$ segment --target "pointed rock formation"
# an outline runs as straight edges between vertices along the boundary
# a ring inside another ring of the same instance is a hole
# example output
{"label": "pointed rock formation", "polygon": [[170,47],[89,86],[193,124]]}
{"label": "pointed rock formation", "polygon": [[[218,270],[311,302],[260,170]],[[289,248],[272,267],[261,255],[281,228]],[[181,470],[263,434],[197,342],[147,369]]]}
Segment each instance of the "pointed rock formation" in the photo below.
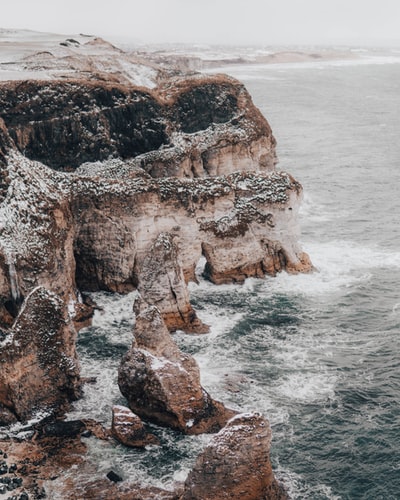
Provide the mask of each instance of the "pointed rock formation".
{"label": "pointed rock formation", "polygon": [[141,417],[157,424],[179,430],[187,434],[195,434],[218,431],[236,412],[225,408],[223,404],[213,400],[201,386],[199,368],[193,357],[181,352],[170,335],[159,311],[155,306],[149,306],[140,299],[135,304],[136,314],[135,341],[130,350],[123,359],[120,366],[118,381],[121,392],[127,398],[130,408]]}
{"label": "pointed rock formation", "polygon": [[150,248],[142,263],[138,272],[138,290],[143,298],[148,304],[157,306],[167,327],[170,331],[181,329],[187,332],[206,333],[210,329],[200,321],[190,303],[189,293],[179,259],[179,251],[171,233],[160,233]]}
{"label": "pointed rock formation", "polygon": [[252,500],[286,500],[288,496],[283,489],[276,481],[272,471],[269,454],[271,437],[271,431],[268,423],[260,414],[254,413],[252,414],[240,414],[232,418],[222,430],[214,436],[209,444],[197,460],[185,483],[185,488],[182,500],[225,500],[229,499]]}
{"label": "pointed rock formation", "polygon": [[39,287],[33,290],[27,297],[12,329],[8,331],[4,339],[0,344],[0,404],[21,420],[27,420],[39,412],[58,414],[67,408],[69,402],[80,394],[79,371],[75,347],[76,332],[68,315],[62,299],[51,292]]}

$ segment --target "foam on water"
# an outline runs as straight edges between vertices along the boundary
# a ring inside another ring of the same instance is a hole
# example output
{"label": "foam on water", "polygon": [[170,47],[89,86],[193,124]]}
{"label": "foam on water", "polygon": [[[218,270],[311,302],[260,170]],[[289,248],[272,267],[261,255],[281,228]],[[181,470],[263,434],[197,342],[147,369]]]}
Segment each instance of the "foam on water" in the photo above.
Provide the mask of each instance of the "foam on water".
{"label": "foam on water", "polygon": [[[132,292],[125,295],[103,292],[99,292],[97,293],[92,293],[91,297],[97,305],[99,307],[95,311],[92,322],[92,327],[100,327],[105,330],[120,324],[125,324],[127,332],[131,328],[133,328],[134,323],[133,304],[138,292]],[[131,340],[133,339],[132,334],[132,330],[130,330]]]}
{"label": "foam on water", "polygon": [[373,272],[384,268],[388,269],[395,268],[400,269],[400,252],[393,252],[375,247],[367,247],[354,242],[342,240],[337,240],[324,243],[307,243],[302,246],[311,257],[316,271],[310,274],[292,275],[281,273],[274,279],[270,279],[266,281],[265,287],[271,288],[276,292],[314,296],[342,291],[358,284],[367,283],[371,278]]}
{"label": "foam on water", "polygon": [[322,484],[313,485],[312,487],[308,486],[301,475],[289,470],[284,470],[277,467],[276,474],[277,479],[283,482],[291,500],[303,500],[312,498],[316,500],[341,500],[340,496],[334,494],[329,486]]}
{"label": "foam on water", "polygon": [[[201,278],[199,284],[190,286],[192,302],[200,318],[212,328],[208,335],[187,335],[181,332],[173,335],[181,349],[194,355],[200,365],[202,382],[213,398],[241,411],[262,411],[271,422],[273,437],[271,453],[274,468],[289,490],[292,499],[337,500],[341,498],[390,499],[399,498],[397,430],[399,419],[399,364],[397,352],[400,308],[398,289],[400,262],[396,182],[398,174],[398,118],[393,103],[398,94],[391,82],[398,81],[398,65],[361,65],[353,60],[341,66],[339,62],[323,63],[325,69],[311,71],[302,63],[297,66],[234,67],[238,76],[252,77],[249,88],[255,99],[265,101],[266,117],[275,116],[274,133],[288,133],[284,141],[288,170],[303,181],[305,196],[300,218],[305,229],[303,246],[318,271],[305,275],[279,274],[276,278],[249,279],[242,285],[215,286]],[[207,443],[207,437],[180,436],[170,431],[150,427],[163,443],[159,449],[141,452],[90,441],[91,452],[102,471],[111,466],[129,479],[171,488],[175,480],[183,480],[198,454]],[[121,397],[114,381],[122,352],[132,341],[132,298],[117,297],[116,301],[106,294],[103,299],[108,303],[103,314],[96,314],[92,340],[86,342],[83,331],[79,347],[87,375],[101,373],[99,392],[90,395],[93,386],[87,386],[92,412],[104,399],[103,422],[110,422],[110,405]],[[385,122],[393,135],[376,136],[377,124]],[[362,96],[372,96],[379,105],[375,111]],[[276,85],[275,78],[284,80],[285,85]],[[395,160],[390,163],[385,156],[390,153]],[[98,339],[98,350],[90,344]]]}
{"label": "foam on water", "polygon": [[282,380],[277,383],[275,389],[281,398],[285,397],[291,400],[296,400],[308,404],[334,398],[335,394],[334,390],[337,376],[315,371],[312,373],[294,373],[287,376]]}
{"label": "foam on water", "polygon": [[95,312],[91,326],[80,331],[78,335],[78,349],[80,360],[82,377],[94,380],[84,385],[84,397],[75,402],[72,410],[68,413],[68,418],[75,419],[91,417],[105,424],[109,424],[111,420],[111,409],[114,404],[124,403],[124,399],[119,390],[117,382],[118,374],[118,368],[122,355],[129,347],[133,340],[134,313],[132,309],[135,293],[124,295],[112,294],[104,292],[90,294],[98,308]]}

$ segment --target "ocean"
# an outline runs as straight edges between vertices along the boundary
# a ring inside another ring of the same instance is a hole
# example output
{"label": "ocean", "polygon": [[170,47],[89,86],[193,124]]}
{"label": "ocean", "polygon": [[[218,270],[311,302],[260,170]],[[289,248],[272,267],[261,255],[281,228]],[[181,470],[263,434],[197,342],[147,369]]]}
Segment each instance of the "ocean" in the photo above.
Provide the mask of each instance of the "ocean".
{"label": "ocean", "polygon": [[[292,499],[344,499],[387,500],[400,499],[400,357],[398,352],[400,329],[400,194],[400,55],[394,52],[388,57],[365,57],[361,60],[233,66],[220,69],[242,80],[270,124],[278,143],[279,169],[290,172],[304,187],[304,199],[301,213],[302,243],[317,270],[307,275],[280,274],[276,278],[250,279],[243,285],[214,285],[202,279],[191,287],[192,302],[202,320],[212,326],[210,334],[197,336],[178,333],[174,336],[180,348],[194,355],[200,365],[203,384],[213,397],[236,409],[261,412],[269,419],[273,434],[271,457],[276,476],[284,483]],[[132,297],[100,293],[93,296],[104,308],[104,313],[97,312],[93,326],[80,332],[78,345],[84,376],[98,376],[97,384],[86,385],[84,400],[78,401],[69,416],[96,418],[110,426],[112,404],[125,404],[116,384],[118,362],[132,340]],[[151,430],[161,439],[161,446],[140,452],[86,438],[92,460],[97,462],[99,472],[116,469],[126,478],[171,489],[175,481],[184,480],[196,457],[209,440],[209,436],[185,436],[152,426]]]}

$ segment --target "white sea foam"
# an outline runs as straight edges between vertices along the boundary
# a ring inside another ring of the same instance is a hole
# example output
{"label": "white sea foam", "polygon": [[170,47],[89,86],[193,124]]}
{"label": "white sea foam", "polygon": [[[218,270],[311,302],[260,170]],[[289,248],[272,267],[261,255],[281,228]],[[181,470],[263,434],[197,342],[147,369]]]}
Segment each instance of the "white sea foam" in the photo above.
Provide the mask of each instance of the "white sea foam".
{"label": "white sea foam", "polygon": [[306,373],[297,372],[286,376],[277,383],[274,387],[276,392],[280,398],[284,397],[308,404],[322,400],[333,399],[335,395],[334,389],[335,389],[337,378],[333,373],[331,374],[322,372]]}
{"label": "white sea foam", "polygon": [[323,201],[318,199],[314,196],[312,196],[308,193],[304,193],[302,202],[299,213],[300,216],[301,226],[305,223],[314,227],[316,223],[330,221],[336,219],[343,219],[348,218],[349,212],[345,209],[339,206],[335,207],[335,210],[329,209]]}
{"label": "white sea foam", "polygon": [[133,326],[134,320],[133,305],[137,292],[132,292],[126,295],[112,294],[103,292],[91,293],[91,297],[95,302],[99,308],[95,312],[92,323],[94,327],[99,326],[105,329],[110,328],[118,324],[124,323],[128,326],[129,325]]}
{"label": "white sea foam", "polygon": [[[94,418],[108,424],[111,418],[111,409],[114,404],[120,403],[123,399],[118,387],[117,379],[120,360],[116,357],[98,357],[92,356],[89,345],[84,351],[80,353],[81,373],[82,378],[92,378],[97,381],[84,384],[84,396],[73,404],[73,409],[68,413],[68,418]],[[112,294],[100,292],[91,294],[92,298],[100,309],[96,310],[90,327],[83,329],[78,335],[82,336],[92,332],[94,345],[99,342],[96,336],[103,336],[108,344],[126,345],[128,349],[133,339],[134,314],[132,308],[135,292],[126,295]]]}
{"label": "white sea foam", "polygon": [[301,500],[315,498],[323,498],[327,500],[341,500],[340,496],[334,494],[329,486],[322,484],[312,485],[307,485],[301,475],[289,470],[285,470],[279,467],[275,472],[277,479],[283,483],[288,493],[289,498],[292,500]]}
{"label": "white sea foam", "polygon": [[123,404],[123,398],[119,390],[117,381],[118,361],[111,362],[107,360],[95,361],[97,360],[82,360],[82,377],[95,378],[96,382],[86,383],[84,386],[84,393],[83,397],[74,403],[72,410],[67,414],[68,419],[93,418],[107,425],[111,423],[112,407],[116,404]]}
{"label": "white sea foam", "polygon": [[351,286],[362,283],[367,283],[371,278],[373,272],[381,268],[389,269],[394,268],[400,269],[400,252],[387,251],[376,247],[368,247],[349,241],[339,240],[322,243],[309,243],[302,245],[309,255],[316,269],[313,273],[308,274],[290,275],[286,273],[280,273],[277,277],[266,280],[264,288],[275,292],[292,294],[302,294],[310,296],[316,296],[342,291]]}

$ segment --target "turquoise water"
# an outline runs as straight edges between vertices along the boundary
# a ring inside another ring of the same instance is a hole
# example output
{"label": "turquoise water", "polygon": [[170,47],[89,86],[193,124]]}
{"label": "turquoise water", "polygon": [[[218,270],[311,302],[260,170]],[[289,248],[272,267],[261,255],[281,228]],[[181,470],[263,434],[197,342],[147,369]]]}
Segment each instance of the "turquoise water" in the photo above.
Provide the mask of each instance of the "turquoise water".
{"label": "turquoise water", "polygon": [[[203,383],[213,396],[238,409],[262,411],[270,421],[273,431],[272,458],[274,469],[294,499],[400,499],[400,364],[398,351],[400,328],[400,234],[398,218],[400,211],[400,64],[347,64],[318,63],[305,65],[245,66],[224,69],[244,81],[254,100],[268,119],[278,141],[279,168],[290,172],[303,184],[305,193],[302,214],[302,242],[318,271],[310,275],[289,276],[283,273],[276,278],[249,280],[242,286],[215,286],[203,280],[191,287],[192,301],[202,319],[213,326],[209,335],[190,336],[179,333],[175,337],[181,348],[195,355],[201,367]],[[85,375],[101,375],[101,382],[86,389],[86,399],[78,403],[74,415],[90,414],[108,424],[111,404],[124,402],[116,386],[116,370],[120,357],[132,340],[131,296],[121,298],[102,294],[96,299],[103,302],[106,313],[98,316],[93,327],[81,333],[79,347]],[[89,444],[101,471],[112,465],[128,477],[167,487],[184,477],[209,437],[181,437],[170,431],[155,429],[163,445],[156,450],[137,452],[107,445]]]}

